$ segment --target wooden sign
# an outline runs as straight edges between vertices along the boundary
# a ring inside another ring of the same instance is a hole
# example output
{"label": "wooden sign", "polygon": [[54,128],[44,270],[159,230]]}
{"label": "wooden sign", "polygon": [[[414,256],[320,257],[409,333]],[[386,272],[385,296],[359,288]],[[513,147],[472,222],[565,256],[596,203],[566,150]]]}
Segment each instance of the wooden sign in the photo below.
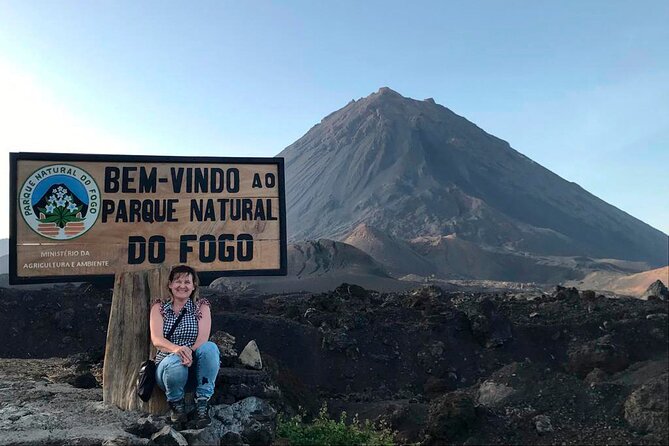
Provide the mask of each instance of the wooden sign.
{"label": "wooden sign", "polygon": [[10,153],[11,190],[10,229],[10,284],[111,280],[116,273],[142,270],[160,265],[188,264],[198,270],[203,284],[223,275],[286,275],[286,239],[283,158],[219,158]]}

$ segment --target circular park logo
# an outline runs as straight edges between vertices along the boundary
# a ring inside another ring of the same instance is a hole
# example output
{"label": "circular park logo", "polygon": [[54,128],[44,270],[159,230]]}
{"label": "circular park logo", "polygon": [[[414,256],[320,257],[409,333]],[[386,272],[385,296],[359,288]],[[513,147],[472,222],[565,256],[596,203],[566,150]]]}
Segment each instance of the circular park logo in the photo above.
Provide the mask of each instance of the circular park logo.
{"label": "circular park logo", "polygon": [[80,236],[90,229],[96,222],[101,199],[99,189],[92,176],[82,169],[73,165],[57,164],[42,167],[31,174],[22,185],[19,196],[19,204],[23,218],[30,228],[44,237],[55,240],[69,240]]}

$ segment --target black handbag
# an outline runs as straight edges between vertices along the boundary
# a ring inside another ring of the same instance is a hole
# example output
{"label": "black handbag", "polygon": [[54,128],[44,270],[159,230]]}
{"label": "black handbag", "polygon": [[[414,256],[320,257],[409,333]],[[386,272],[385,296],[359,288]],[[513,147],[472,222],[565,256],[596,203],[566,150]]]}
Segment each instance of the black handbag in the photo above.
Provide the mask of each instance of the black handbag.
{"label": "black handbag", "polygon": [[[137,394],[142,401],[147,402],[150,400],[156,381],[156,364],[154,359],[150,359],[143,362],[140,366],[137,381]],[[169,340],[185,313],[185,305],[174,324],[168,333],[166,338]]]}
{"label": "black handbag", "polygon": [[156,381],[155,372],[156,374],[156,364],[154,360],[150,359],[143,362],[140,367],[137,382],[137,394],[142,401],[148,402],[151,397]]}

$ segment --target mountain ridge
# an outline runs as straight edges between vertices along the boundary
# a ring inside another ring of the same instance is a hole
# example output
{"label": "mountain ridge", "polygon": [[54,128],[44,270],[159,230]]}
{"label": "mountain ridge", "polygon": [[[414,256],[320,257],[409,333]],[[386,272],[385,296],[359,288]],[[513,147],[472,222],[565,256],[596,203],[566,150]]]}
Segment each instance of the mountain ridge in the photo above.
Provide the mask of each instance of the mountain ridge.
{"label": "mountain ridge", "polygon": [[314,239],[322,237],[343,240],[360,224],[368,224],[396,239],[408,240],[420,236],[442,236],[453,234],[483,247],[542,255],[584,256],[644,261],[655,267],[667,261],[661,245],[666,235],[589,193],[577,184],[567,181],[514,149],[505,141],[487,133],[474,124],[434,101],[409,99],[388,88],[382,88],[377,93],[350,103],[325,117],[301,138],[279,153],[286,161],[288,227],[290,240]]}

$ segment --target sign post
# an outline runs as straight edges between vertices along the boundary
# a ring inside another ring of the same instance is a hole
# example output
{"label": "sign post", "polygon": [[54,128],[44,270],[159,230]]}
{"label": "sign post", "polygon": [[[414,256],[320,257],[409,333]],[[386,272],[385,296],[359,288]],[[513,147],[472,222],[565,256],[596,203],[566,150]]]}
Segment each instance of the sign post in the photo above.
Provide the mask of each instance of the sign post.
{"label": "sign post", "polygon": [[139,364],[148,357],[152,349],[149,337],[148,315],[151,299],[164,297],[170,267],[185,263],[198,270],[201,284],[206,285],[219,276],[285,275],[287,270],[284,171],[282,158],[220,158],[53,154],[43,153],[10,153],[10,284],[18,284],[89,281],[114,285],[103,371],[103,400],[124,409],[140,409],[157,412],[165,408],[164,396],[153,399],[148,406],[136,397],[135,381]]}

